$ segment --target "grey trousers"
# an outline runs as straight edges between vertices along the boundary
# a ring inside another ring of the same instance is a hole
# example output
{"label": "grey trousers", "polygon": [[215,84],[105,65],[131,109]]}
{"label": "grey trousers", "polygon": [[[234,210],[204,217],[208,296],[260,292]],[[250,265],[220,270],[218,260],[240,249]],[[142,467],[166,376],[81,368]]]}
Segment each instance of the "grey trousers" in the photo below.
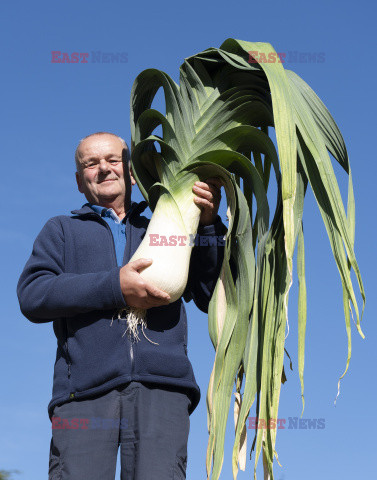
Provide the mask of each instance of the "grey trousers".
{"label": "grey trousers", "polygon": [[54,408],[52,420],[52,433],[49,462],[49,480],[114,480],[115,476],[118,450],[120,445],[121,480],[180,480],[186,478],[187,446],[190,424],[189,414],[190,400],[186,393],[172,388],[136,382],[131,382],[99,396],[84,400],[74,400]]}

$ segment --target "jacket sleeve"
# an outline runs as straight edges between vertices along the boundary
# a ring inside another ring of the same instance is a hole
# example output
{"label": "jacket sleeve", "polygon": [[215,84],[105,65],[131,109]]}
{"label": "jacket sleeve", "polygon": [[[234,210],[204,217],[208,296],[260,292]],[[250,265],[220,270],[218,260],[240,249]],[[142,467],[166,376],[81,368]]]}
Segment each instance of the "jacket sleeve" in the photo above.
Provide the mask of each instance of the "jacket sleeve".
{"label": "jacket sleeve", "polygon": [[183,297],[186,303],[193,299],[197,307],[204,312],[208,313],[208,306],[220,272],[224,256],[224,250],[225,242],[223,239],[227,229],[221,220],[220,216],[218,215],[213,225],[199,226],[195,245],[192,251],[189,270],[188,281]]}
{"label": "jacket sleeve", "polygon": [[58,218],[54,217],[47,222],[34,242],[32,253],[25,266],[17,284],[17,293],[21,311],[25,317],[34,323],[45,323],[61,317],[72,317],[78,314],[96,310],[103,310],[121,308],[126,306],[120,287],[119,273],[120,267],[114,268],[108,271],[79,274],[65,272],[64,259],[64,236],[62,227]]}

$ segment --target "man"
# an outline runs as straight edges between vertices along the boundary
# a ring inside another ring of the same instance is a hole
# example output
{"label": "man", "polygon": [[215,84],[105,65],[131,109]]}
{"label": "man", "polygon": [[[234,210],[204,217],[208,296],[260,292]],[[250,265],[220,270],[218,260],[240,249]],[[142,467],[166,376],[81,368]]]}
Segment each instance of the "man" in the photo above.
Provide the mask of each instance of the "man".
{"label": "man", "polygon": [[[169,304],[169,295],[143,280],[139,272],[151,264],[146,258],[128,263],[145,233],[149,220],[139,214],[147,207],[146,202],[136,203],[131,201],[131,188],[136,183],[129,168],[129,155],[126,143],[114,134],[101,132],[84,137],[76,151],[76,178],[79,191],[85,195],[88,203],[68,216],[52,217],[45,225],[35,241],[32,253],[20,277],[17,290],[21,311],[31,322],[40,323],[52,321],[57,343],[52,396],[48,409],[53,431],[50,448],[49,480],[114,480],[118,447],[121,446],[121,479],[154,480],[176,478],[185,479],[189,416],[198,404],[200,394],[187,353],[187,321],[182,299]],[[186,301],[193,299],[198,307],[206,312],[221,266],[224,248],[220,245],[193,247],[188,282],[184,295]],[[221,196],[221,185],[218,179],[209,179],[194,186],[195,201],[201,209],[198,235],[224,235],[226,230],[217,213]],[[141,335],[138,343],[124,334],[125,322],[116,317],[116,313],[127,306],[148,309],[148,336],[159,345],[154,344]]]}

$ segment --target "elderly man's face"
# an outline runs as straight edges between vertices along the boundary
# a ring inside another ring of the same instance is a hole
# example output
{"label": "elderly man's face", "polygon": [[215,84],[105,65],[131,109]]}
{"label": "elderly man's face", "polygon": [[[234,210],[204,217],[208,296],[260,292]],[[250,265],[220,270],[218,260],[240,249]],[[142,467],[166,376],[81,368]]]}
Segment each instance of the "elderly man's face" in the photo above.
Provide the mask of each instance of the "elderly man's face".
{"label": "elderly man's face", "polygon": [[95,135],[84,140],[79,148],[80,171],[76,175],[77,182],[79,191],[84,194],[88,201],[101,206],[117,200],[124,201],[126,193],[126,183],[130,187],[136,183],[133,177],[129,179],[127,174],[125,179],[128,166],[123,162],[122,155],[123,146],[121,142],[116,136],[108,135]]}

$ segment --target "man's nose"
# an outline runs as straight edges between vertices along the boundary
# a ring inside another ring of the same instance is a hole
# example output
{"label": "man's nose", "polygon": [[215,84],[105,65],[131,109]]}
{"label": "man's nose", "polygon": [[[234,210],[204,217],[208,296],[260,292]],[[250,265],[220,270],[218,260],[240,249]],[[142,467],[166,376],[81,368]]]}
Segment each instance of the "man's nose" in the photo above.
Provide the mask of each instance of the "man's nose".
{"label": "man's nose", "polygon": [[110,169],[110,167],[108,163],[105,159],[101,159],[99,163],[99,170],[102,172],[108,172]]}

